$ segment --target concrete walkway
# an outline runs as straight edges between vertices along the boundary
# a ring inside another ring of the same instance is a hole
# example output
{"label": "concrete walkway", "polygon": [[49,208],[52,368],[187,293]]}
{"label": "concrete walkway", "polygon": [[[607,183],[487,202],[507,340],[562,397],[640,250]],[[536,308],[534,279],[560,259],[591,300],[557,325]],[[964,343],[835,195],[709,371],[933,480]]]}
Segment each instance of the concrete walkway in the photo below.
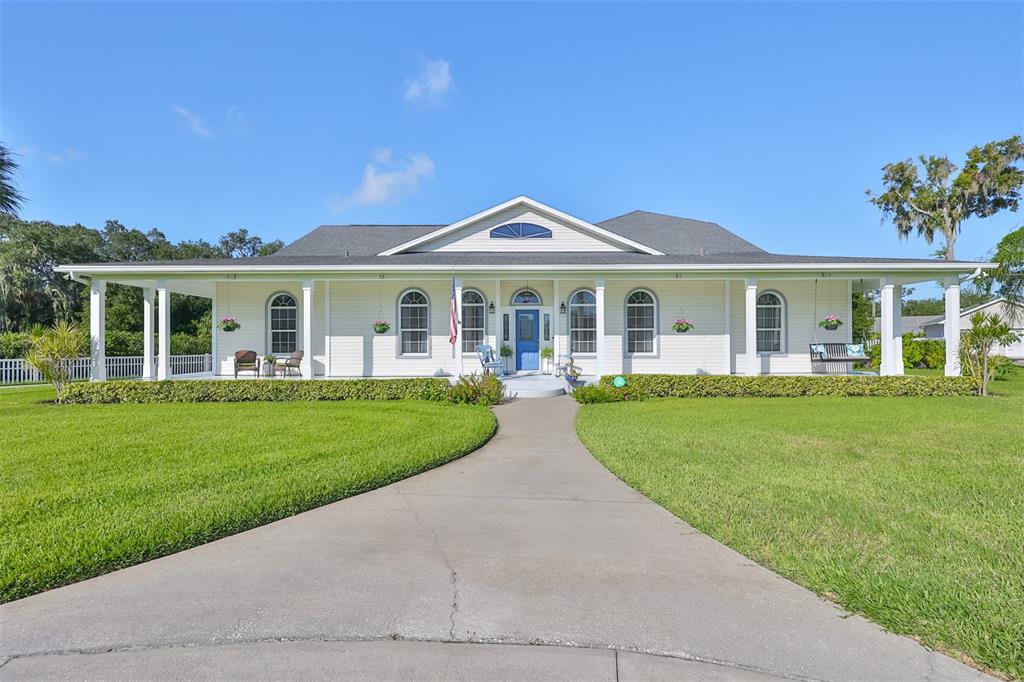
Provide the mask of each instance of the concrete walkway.
{"label": "concrete walkway", "polygon": [[618,481],[585,451],[574,433],[575,402],[564,397],[516,402],[497,408],[499,434],[477,453],[406,481],[178,554],[0,607],[0,679],[57,678],[235,678],[474,679],[676,679],[966,680],[984,677],[974,670],[842,611],[699,533]]}

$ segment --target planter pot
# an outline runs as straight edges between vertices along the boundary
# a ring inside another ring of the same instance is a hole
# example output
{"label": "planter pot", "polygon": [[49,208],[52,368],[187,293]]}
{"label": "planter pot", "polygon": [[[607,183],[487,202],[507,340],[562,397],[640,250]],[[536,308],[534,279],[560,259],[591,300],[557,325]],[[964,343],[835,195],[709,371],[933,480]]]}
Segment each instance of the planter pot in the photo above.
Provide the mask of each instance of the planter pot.
{"label": "planter pot", "polygon": [[220,326],[220,329],[225,332],[234,332],[240,328],[240,324],[236,323],[226,324]]}
{"label": "planter pot", "polygon": [[673,328],[676,333],[682,334],[686,333],[692,329],[692,325],[674,325]]}
{"label": "planter pot", "polygon": [[840,327],[841,323],[839,322],[829,322],[821,324],[823,328],[829,331],[835,331]]}
{"label": "planter pot", "polygon": [[377,334],[381,335],[389,332],[391,328],[389,324],[381,324],[377,325],[373,325],[373,331]]}

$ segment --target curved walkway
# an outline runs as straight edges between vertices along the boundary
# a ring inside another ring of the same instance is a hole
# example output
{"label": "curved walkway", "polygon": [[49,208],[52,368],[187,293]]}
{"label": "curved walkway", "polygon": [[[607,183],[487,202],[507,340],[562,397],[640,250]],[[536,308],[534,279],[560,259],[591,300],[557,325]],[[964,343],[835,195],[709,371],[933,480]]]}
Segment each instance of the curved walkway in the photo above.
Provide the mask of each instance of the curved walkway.
{"label": "curved walkway", "polygon": [[402,679],[675,679],[968,680],[983,677],[979,672],[844,612],[698,532],[620,482],[590,456],[574,435],[575,402],[566,397],[515,402],[496,408],[500,432],[478,453],[402,482],[158,560],[0,606],[0,678],[220,678],[224,677]]}

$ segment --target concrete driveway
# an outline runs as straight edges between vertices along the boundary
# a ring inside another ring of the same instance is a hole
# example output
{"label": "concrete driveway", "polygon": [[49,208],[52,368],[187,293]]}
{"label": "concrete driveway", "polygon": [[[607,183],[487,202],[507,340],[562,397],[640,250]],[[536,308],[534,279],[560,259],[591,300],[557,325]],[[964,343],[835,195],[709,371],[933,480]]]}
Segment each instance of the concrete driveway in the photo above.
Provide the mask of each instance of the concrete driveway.
{"label": "concrete driveway", "polygon": [[197,548],[0,607],[0,678],[136,678],[576,679],[674,679],[967,680],[985,677],[974,670],[842,611],[700,533],[626,486],[593,460],[574,435],[575,402],[568,397],[519,401],[497,408],[500,430],[490,443],[471,456],[391,486]]}

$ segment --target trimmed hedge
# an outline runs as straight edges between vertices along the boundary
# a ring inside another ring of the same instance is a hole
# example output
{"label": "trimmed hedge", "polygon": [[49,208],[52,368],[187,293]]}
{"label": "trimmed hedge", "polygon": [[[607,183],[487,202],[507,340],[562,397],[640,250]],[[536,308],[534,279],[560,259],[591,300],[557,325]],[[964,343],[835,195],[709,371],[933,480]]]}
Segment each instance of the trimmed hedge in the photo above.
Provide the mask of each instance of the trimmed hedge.
{"label": "trimmed hedge", "polygon": [[452,388],[450,382],[444,378],[411,378],[405,379],[303,380],[230,380],[110,381],[72,384],[67,387],[64,402],[73,404],[106,403],[235,402],[265,401],[276,402],[301,400],[314,401],[417,399],[435,401],[449,401]]}
{"label": "trimmed hedge", "polygon": [[970,377],[870,376],[771,376],[634,374],[626,376],[627,386],[619,390],[612,386],[613,376],[603,376],[598,386],[577,388],[573,396],[581,403],[611,402],[661,397],[680,397],[684,398],[721,397],[884,396],[895,397],[944,396],[969,396],[977,393]]}

